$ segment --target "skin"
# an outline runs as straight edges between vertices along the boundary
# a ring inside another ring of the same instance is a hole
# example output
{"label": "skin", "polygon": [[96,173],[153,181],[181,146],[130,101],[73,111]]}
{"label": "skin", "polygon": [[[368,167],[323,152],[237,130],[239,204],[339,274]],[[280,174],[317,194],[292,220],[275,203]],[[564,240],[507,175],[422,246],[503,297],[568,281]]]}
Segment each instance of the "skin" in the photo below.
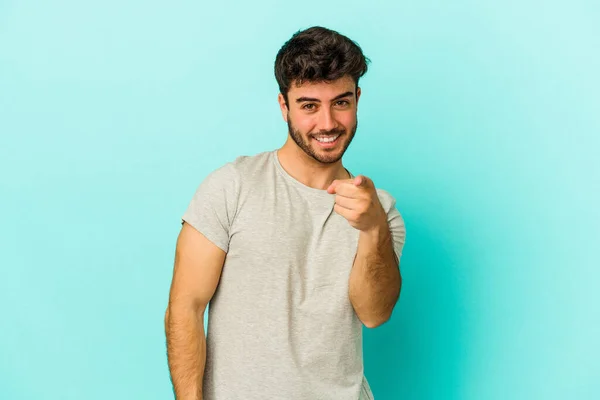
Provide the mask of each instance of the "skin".
{"label": "skin", "polygon": [[203,235],[187,223],[184,223],[177,239],[173,274],[164,323],[167,342],[168,363],[176,400],[201,400],[203,396],[203,379],[206,360],[206,339],[204,331],[204,313],[217,288],[226,253],[211,242]]}
{"label": "skin", "polygon": [[[281,164],[291,176],[309,187],[326,190],[335,196],[334,210],[348,220],[351,226],[360,231],[358,249],[349,279],[349,297],[360,320],[368,327],[377,327],[388,320],[399,297],[402,282],[398,260],[393,249],[393,242],[387,221],[387,216],[379,200],[374,182],[363,174],[351,179],[342,164],[342,157],[353,139],[357,128],[357,107],[361,92],[351,77],[346,76],[331,82],[305,82],[300,85],[292,84],[288,94],[288,104],[280,93],[278,99],[284,121],[288,124],[288,139],[278,153]],[[333,148],[321,148],[314,138],[317,134],[341,134]]]}
{"label": "skin", "polygon": [[353,179],[334,180],[327,190],[331,194],[335,194],[335,201],[334,210],[348,220],[351,226],[360,231],[357,251],[349,279],[349,298],[358,317],[367,328],[374,328],[388,321],[400,295],[402,280],[399,267],[399,261],[394,251],[393,240],[389,227],[386,214],[379,200],[373,181],[364,175],[360,175]]}
{"label": "skin", "polygon": [[[281,164],[293,177],[308,186],[324,190],[335,196],[334,210],[348,220],[351,225],[360,231],[357,251],[349,280],[349,298],[359,319],[368,327],[376,327],[388,319],[399,296],[401,279],[385,212],[380,204],[373,181],[361,174],[352,180],[342,164],[342,157],[356,133],[357,120],[356,113],[360,90],[351,78],[346,77],[329,83],[308,83],[292,87],[288,94],[289,108],[285,103],[284,97],[280,94],[279,101],[283,117],[289,128],[288,140],[278,152]],[[203,320],[205,311],[218,286],[226,253],[185,222],[177,240],[173,275],[165,318],[168,362],[176,400],[201,400],[203,396],[203,381],[206,358],[206,343]],[[312,137],[320,133],[342,133],[336,145],[329,149],[320,148]]]}
{"label": "skin", "polygon": [[[352,77],[344,77],[330,83],[320,82],[306,82],[299,86],[292,84],[288,94],[288,106],[283,95],[279,94],[278,99],[283,119],[287,123],[289,132],[286,143],[278,150],[278,156],[283,168],[297,180],[310,187],[326,190],[330,183],[335,179],[344,179],[349,177],[342,163],[342,157],[353,139],[357,126],[357,106],[361,93],[361,89],[356,87]],[[320,148],[313,136],[323,133],[342,133],[334,147],[329,149]],[[303,98],[315,99],[317,101],[304,101]]]}

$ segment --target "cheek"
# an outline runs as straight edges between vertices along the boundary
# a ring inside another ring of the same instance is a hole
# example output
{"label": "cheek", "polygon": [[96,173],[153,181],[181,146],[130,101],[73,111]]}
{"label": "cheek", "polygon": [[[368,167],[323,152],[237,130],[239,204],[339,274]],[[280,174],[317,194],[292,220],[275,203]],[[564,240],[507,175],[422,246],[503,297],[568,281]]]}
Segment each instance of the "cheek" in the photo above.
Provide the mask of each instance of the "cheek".
{"label": "cheek", "polygon": [[356,122],[356,115],[353,113],[346,113],[340,116],[339,115],[338,121],[348,130],[352,127],[353,127]]}
{"label": "cheek", "polygon": [[314,119],[314,118],[303,116],[305,117],[299,117],[293,118],[292,116],[292,121],[296,129],[300,130],[303,134],[307,134],[309,132],[313,131],[316,125]]}

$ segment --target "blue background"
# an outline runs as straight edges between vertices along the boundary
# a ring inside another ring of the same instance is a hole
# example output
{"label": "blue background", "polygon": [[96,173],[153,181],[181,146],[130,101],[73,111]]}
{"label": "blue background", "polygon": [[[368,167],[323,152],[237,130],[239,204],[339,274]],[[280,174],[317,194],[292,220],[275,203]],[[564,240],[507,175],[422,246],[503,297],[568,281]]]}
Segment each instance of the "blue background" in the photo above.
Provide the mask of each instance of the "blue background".
{"label": "blue background", "polygon": [[599,273],[600,205],[600,4],[596,1],[378,1],[314,2],[68,1],[0,1],[0,304],[3,312],[0,333],[0,399],[163,399],[172,397],[166,361],[163,322],[180,218],[201,178],[229,160],[282,146],[288,132],[278,109],[273,64],[277,49],[297,30],[321,24],[357,40],[372,63],[362,82],[358,133],[344,160],[351,172],[372,177],[376,185],[394,194],[409,232],[402,262],[404,282],[401,298],[390,323],[365,332],[365,370],[377,399],[600,399],[600,316]]}

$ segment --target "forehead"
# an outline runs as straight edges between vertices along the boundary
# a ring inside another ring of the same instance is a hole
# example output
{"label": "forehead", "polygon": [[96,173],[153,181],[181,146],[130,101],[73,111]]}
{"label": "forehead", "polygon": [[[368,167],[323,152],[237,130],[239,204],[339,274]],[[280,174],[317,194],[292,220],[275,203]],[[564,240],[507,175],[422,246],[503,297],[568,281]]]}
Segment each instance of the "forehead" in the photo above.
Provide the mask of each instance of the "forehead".
{"label": "forehead", "polygon": [[309,97],[322,99],[333,98],[341,93],[350,91],[354,93],[355,89],[355,84],[353,79],[348,75],[334,81],[326,82],[304,82],[299,86],[292,84],[287,95],[292,98],[305,97]]}

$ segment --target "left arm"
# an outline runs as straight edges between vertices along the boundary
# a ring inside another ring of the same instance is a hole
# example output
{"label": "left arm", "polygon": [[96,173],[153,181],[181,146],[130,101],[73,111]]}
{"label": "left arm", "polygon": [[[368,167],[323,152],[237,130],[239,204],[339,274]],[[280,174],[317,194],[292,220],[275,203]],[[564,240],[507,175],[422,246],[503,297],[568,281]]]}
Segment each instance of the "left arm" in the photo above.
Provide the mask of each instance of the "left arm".
{"label": "left arm", "polygon": [[349,278],[349,298],[358,317],[365,326],[372,328],[379,326],[388,320],[399,297],[402,283],[399,265],[399,259],[395,249],[393,232],[397,236],[399,253],[403,239],[403,224],[398,211],[394,212],[393,205],[389,217],[379,200],[375,186],[369,178],[360,175],[354,179],[336,180],[328,187],[328,192],[336,195],[334,210],[348,220],[353,227],[360,231],[357,251]]}
{"label": "left arm", "polygon": [[349,279],[349,298],[358,317],[366,327],[373,328],[385,323],[391,316],[394,307],[400,295],[402,280],[399,267],[399,263],[395,254],[391,232],[386,220],[384,220],[368,231],[361,231],[359,235],[358,248]]}

